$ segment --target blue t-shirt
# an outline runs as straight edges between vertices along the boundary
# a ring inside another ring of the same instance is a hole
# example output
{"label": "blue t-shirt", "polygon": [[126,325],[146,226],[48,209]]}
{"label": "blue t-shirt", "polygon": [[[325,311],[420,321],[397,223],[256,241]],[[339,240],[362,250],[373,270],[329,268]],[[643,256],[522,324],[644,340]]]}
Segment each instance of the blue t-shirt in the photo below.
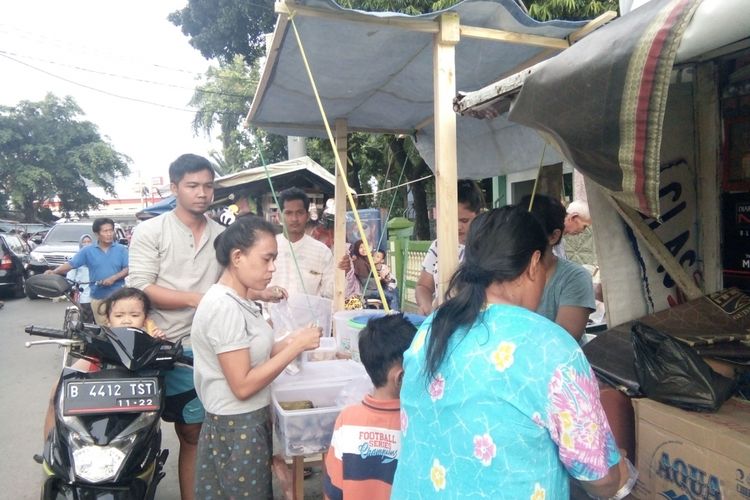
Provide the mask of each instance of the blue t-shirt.
{"label": "blue t-shirt", "polygon": [[621,458],[600,403],[597,381],[585,357],[575,341],[564,329],[531,311],[510,305],[490,305],[470,328],[462,328],[450,337],[446,356],[435,376],[427,381],[423,371],[432,315],[420,328],[411,346],[404,354],[404,375],[401,393],[401,453],[391,497],[402,499],[466,498],[517,499],[526,498],[567,499],[569,495],[568,475],[587,481],[602,479]]}
{"label": "blue t-shirt", "polygon": [[92,281],[90,294],[92,299],[102,300],[106,298],[114,292],[125,285],[125,279],[121,278],[111,285],[106,287],[95,284],[95,283],[110,277],[128,267],[128,248],[118,243],[114,243],[105,253],[99,245],[89,245],[83,248],[75,255],[70,259],[69,263],[74,269],[84,265],[88,267],[89,271],[89,279]]}
{"label": "blue t-shirt", "polygon": [[589,309],[593,312],[596,308],[591,274],[585,268],[574,262],[563,259],[558,259],[555,271],[553,275],[546,284],[543,293],[540,304],[536,311],[539,314],[554,322],[558,312],[560,306],[575,306]]}

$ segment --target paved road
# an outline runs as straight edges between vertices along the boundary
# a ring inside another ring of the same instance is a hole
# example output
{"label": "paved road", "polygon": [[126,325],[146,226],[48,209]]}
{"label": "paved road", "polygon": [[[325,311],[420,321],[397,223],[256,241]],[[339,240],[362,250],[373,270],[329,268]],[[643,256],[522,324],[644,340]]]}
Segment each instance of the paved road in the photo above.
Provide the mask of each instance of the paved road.
{"label": "paved road", "polygon": [[[3,388],[0,392],[0,490],[2,497],[15,500],[38,499],[40,480],[42,475],[40,466],[32,459],[33,454],[41,452],[43,420],[51,389],[59,374],[62,352],[55,346],[38,346],[28,349],[23,346],[27,340],[36,340],[42,337],[31,338],[23,331],[24,325],[33,324],[43,326],[60,327],[67,302],[54,303],[48,300],[4,299],[5,306],[0,312],[0,378]],[[166,464],[166,476],[160,484],[157,500],[179,500],[176,465],[177,440],[171,425],[165,425],[163,429],[164,438],[163,445],[173,451]]]}
{"label": "paved road", "polygon": [[[41,468],[32,458],[34,454],[41,452],[43,421],[52,386],[57,382],[63,352],[56,346],[37,346],[27,349],[23,344],[29,340],[39,340],[43,337],[31,337],[24,332],[24,326],[31,324],[41,326],[60,327],[67,302],[53,302],[48,300],[4,299],[5,305],[0,311],[0,383],[4,385],[0,393],[0,486],[0,498],[17,500],[38,499],[42,474]],[[166,476],[160,484],[156,500],[179,500],[177,476],[177,439],[171,424],[164,424],[163,429],[163,446],[169,449],[171,453],[165,468]],[[305,499],[322,499],[320,469],[316,466],[314,477],[305,481]],[[283,498],[275,483],[276,499]]]}

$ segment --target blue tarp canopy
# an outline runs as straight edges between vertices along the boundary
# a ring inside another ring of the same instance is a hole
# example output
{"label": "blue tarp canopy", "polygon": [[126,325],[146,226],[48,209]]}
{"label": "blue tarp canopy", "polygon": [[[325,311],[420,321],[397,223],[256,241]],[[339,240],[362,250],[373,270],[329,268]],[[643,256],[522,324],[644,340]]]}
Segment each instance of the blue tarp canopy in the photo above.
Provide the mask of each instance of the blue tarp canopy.
{"label": "blue tarp canopy", "polygon": [[[567,39],[586,23],[560,21],[536,22],[513,0],[466,0],[444,11],[415,16],[392,13],[370,13],[342,8],[331,0],[301,0],[279,4],[292,13],[329,121],[344,117],[349,131],[386,132],[414,135],[422,158],[434,169],[433,94],[433,44],[439,16],[446,12],[458,13],[462,27],[501,30],[502,36],[492,40],[462,35],[456,49],[456,89],[476,89],[554,55],[568,46]],[[248,122],[270,132],[283,135],[325,137],[324,126],[288,15],[279,18],[261,80],[248,117]],[[544,140],[532,129],[508,122],[504,117],[489,121],[457,117],[458,177],[481,178],[539,167]],[[546,148],[544,164],[562,161],[562,157],[552,148]]]}
{"label": "blue tarp canopy", "polygon": [[175,208],[176,204],[176,200],[174,196],[170,195],[136,213],[136,218],[140,220],[145,220],[162,214]]}

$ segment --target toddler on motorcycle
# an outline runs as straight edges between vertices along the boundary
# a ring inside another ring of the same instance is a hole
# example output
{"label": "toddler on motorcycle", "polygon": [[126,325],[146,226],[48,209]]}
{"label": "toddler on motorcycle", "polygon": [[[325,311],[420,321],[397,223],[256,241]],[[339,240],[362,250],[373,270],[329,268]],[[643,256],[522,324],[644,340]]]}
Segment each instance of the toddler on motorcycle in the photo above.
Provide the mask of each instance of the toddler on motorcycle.
{"label": "toddler on motorcycle", "polygon": [[[147,316],[151,306],[148,296],[141,290],[130,287],[123,287],[116,291],[101,303],[98,312],[107,318],[107,326],[111,328],[125,327],[141,329],[154,338],[163,339],[165,334]],[[54,398],[57,391],[57,383],[53,388],[45,418],[43,439],[46,440],[54,424]],[[78,359],[69,367],[82,372],[94,372],[100,369],[99,363],[95,361],[92,356],[87,359]]]}

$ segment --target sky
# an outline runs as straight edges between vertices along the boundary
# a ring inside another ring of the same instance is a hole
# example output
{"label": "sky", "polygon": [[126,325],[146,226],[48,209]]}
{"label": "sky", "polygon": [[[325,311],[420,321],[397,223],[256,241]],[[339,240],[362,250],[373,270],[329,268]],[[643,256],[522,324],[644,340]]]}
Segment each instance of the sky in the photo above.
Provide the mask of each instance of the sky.
{"label": "sky", "polygon": [[168,182],[168,166],[179,154],[192,153],[208,156],[209,151],[221,149],[219,144],[202,135],[196,137],[192,130],[193,113],[188,105],[198,80],[210,64],[189,42],[179,29],[167,20],[168,14],[185,6],[187,0],[131,0],[127,1],[97,0],[3,0],[0,4],[0,104],[14,107],[20,100],[40,101],[49,91],[59,97],[72,96],[84,113],[83,119],[93,122],[115,150],[131,158],[131,177],[116,181],[120,198],[136,197],[135,187],[139,179],[148,186],[161,177],[164,183]]}

